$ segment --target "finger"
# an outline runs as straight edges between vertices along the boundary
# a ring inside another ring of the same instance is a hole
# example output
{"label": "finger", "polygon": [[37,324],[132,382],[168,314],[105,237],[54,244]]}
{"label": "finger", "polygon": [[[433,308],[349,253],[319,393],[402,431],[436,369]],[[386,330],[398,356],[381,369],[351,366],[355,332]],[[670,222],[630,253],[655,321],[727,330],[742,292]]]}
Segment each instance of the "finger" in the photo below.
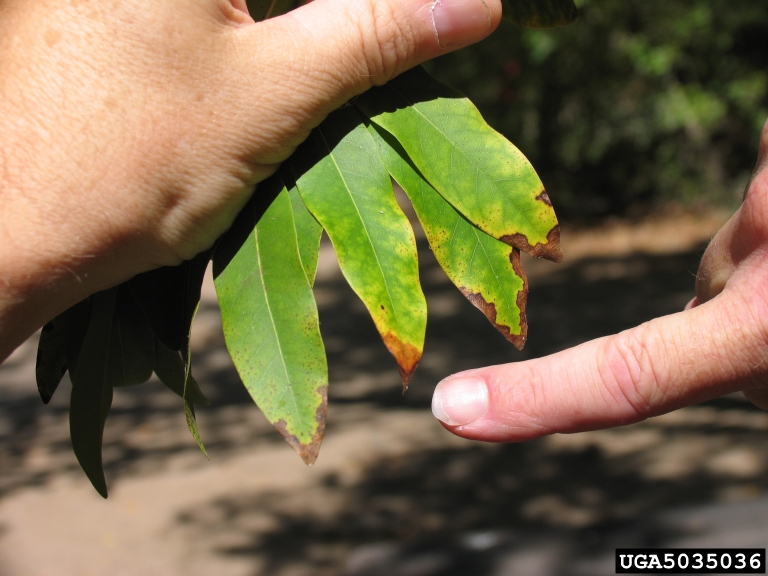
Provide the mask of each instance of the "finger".
{"label": "finger", "polygon": [[552,433],[567,433],[627,424],[740,389],[758,387],[766,377],[768,300],[765,290],[755,291],[768,280],[768,274],[764,273],[742,292],[727,290],[714,300],[688,311],[657,319],[617,335],[596,340],[545,358],[475,370],[452,376],[438,384],[433,399],[433,412],[449,430],[463,437],[491,441],[521,441]]}
{"label": "finger", "polygon": [[743,204],[713,239],[702,258],[696,280],[697,304],[704,303],[718,295],[723,290],[736,269],[742,261],[768,242],[768,228],[765,224],[768,213],[768,171],[765,167],[768,163],[768,120],[762,130],[755,169],[747,187]]}
{"label": "finger", "polygon": [[756,406],[764,410],[768,410],[768,388],[759,388],[747,389],[743,391],[745,397]]}
{"label": "finger", "polygon": [[710,300],[722,292],[730,278],[736,269],[740,255],[735,253],[734,239],[738,234],[741,211],[739,209],[718,232],[708,246],[701,260],[697,274],[695,286],[696,292],[696,305],[702,304]]}
{"label": "finger", "polygon": [[260,135],[272,141],[289,142],[270,159],[278,163],[329,113],[372,86],[383,84],[398,74],[424,61],[486,37],[497,27],[501,16],[501,0],[317,0],[282,16],[236,29],[231,58],[227,61],[232,81],[237,84],[237,94],[258,94],[259,101],[248,100],[237,107],[242,117],[257,126],[273,126],[272,131]]}

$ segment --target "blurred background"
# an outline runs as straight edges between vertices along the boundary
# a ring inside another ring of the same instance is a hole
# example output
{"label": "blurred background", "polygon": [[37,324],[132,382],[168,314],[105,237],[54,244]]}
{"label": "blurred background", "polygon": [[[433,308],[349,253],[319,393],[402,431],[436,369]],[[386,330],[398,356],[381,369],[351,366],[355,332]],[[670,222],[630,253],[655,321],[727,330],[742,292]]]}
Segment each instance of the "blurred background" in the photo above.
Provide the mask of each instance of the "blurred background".
{"label": "blurred background", "polygon": [[613,548],[644,546],[768,546],[768,417],[737,394],[619,429],[550,437],[518,445],[479,444],[452,437],[432,418],[428,404],[438,379],[460,369],[537,357],[680,310],[692,296],[694,274],[705,244],[738,205],[753,165],[759,132],[768,114],[768,11],[760,0],[584,0],[577,25],[550,31],[524,30],[506,23],[486,42],[427,64],[433,74],[471,96],[490,123],[519,146],[539,170],[563,224],[564,265],[525,259],[531,287],[529,306],[530,338],[524,353],[514,351],[444,277],[417,227],[423,281],[430,311],[425,356],[408,393],[401,397],[398,373],[361,304],[345,285],[328,242],[323,243],[316,292],[331,370],[329,424],[317,464],[307,469],[259,413],[243,389],[224,348],[210,277],[193,333],[194,373],[213,405],[200,411],[198,422],[212,461],[202,457],[187,431],[181,406],[158,382],[118,392],[106,428],[104,453],[111,498],[101,501],[77,466],[68,437],[67,410],[70,385],[66,378],[49,406],[41,404],[34,384],[34,338],[0,367],[0,576],[162,575],[273,576],[551,576],[613,574]]}

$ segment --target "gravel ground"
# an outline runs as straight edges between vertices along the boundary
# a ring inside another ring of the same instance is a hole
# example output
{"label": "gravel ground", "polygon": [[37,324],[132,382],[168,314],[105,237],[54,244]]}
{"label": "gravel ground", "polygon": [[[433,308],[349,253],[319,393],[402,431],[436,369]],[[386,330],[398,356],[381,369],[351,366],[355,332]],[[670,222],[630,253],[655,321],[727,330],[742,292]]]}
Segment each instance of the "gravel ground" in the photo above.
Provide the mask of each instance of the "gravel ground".
{"label": "gravel ground", "polygon": [[735,395],[615,430],[556,436],[517,445],[488,445],[461,440],[444,431],[428,411],[432,388],[439,379],[459,369],[536,357],[681,309],[692,295],[693,275],[704,244],[724,220],[722,213],[696,217],[682,214],[635,224],[613,223],[588,231],[564,230],[565,265],[525,260],[530,277],[530,338],[524,353],[514,351],[447,281],[421,239],[422,267],[430,314],[425,356],[408,393],[401,397],[397,371],[360,303],[345,286],[328,244],[324,244],[316,292],[329,356],[331,378],[329,424],[317,465],[307,469],[263,418],[244,391],[224,349],[213,291],[209,281],[194,332],[195,374],[213,405],[200,411],[199,422],[212,461],[201,456],[187,432],[179,401],[156,382],[117,393],[105,436],[105,460],[111,498],[102,501],[79,470],[68,439],[67,410],[69,383],[65,380],[49,406],[41,405],[34,384],[35,340],[30,340],[0,367],[0,576],[175,575],[258,576],[398,576],[613,575],[613,550],[618,546],[756,546],[768,545],[768,416]]}

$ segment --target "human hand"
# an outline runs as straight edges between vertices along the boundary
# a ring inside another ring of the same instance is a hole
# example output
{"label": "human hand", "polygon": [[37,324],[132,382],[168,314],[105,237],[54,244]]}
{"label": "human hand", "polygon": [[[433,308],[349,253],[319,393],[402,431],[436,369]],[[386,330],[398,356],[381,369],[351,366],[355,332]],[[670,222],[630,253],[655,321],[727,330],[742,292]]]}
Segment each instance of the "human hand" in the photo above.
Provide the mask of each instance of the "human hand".
{"label": "human hand", "polygon": [[153,267],[176,264],[206,249],[228,228],[258,183],[270,175],[330,112],[374,84],[381,84],[418,63],[487,36],[500,22],[500,0],[318,0],[281,17],[254,24],[242,0],[126,0],[115,4],[84,0],[0,0],[0,342],[0,361],[44,322],[89,294],[117,284]]}
{"label": "human hand", "polygon": [[703,256],[696,282],[696,297],[683,312],[659,318],[613,336],[598,339],[541,359],[466,371],[449,377],[438,384],[433,399],[433,412],[451,432],[463,437],[491,441],[522,441],[553,433],[569,433],[625,425],[739,390],[758,406],[768,408],[768,121],[762,131],[757,164],[742,206],[718,233]]}

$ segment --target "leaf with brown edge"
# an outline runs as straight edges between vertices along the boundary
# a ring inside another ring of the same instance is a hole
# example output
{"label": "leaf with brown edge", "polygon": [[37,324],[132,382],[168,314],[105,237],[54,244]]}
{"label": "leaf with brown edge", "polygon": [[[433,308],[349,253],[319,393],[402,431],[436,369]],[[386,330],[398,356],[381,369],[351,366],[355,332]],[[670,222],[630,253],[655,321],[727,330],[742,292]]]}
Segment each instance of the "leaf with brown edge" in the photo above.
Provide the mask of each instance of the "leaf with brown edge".
{"label": "leaf with brown edge", "polygon": [[298,190],[306,206],[327,232],[335,249],[341,270],[347,281],[366,306],[386,346],[397,362],[405,389],[422,355],[427,318],[426,301],[420,286],[415,238],[409,222],[397,203],[389,176],[380,159],[375,144],[360,115],[352,106],[333,112],[309,137],[287,164],[296,179]]}
{"label": "leaf with brown edge", "polygon": [[371,125],[370,131],[377,143],[383,162],[392,176],[403,188],[411,201],[435,257],[450,279],[473,305],[480,309],[497,330],[518,349],[523,348],[527,335],[527,325],[525,311],[528,290],[526,278],[521,265],[518,250],[486,234],[471,224],[429,185],[412,163],[403,149],[393,136],[380,128]]}
{"label": "leaf with brown edge", "polygon": [[540,179],[524,155],[510,142],[486,123],[475,106],[463,95],[433,79],[421,68],[417,67],[399,76],[386,85],[372,89],[358,97],[356,103],[375,124],[393,135],[429,184],[469,221],[491,236],[530,254],[559,262],[562,258],[559,242],[559,228],[556,216]]}
{"label": "leaf with brown edge", "polygon": [[214,280],[221,310],[225,341],[236,368],[248,392],[266,417],[280,432],[308,465],[314,464],[326,426],[328,376],[324,346],[320,335],[318,314],[307,271],[301,257],[293,204],[279,172],[259,186],[259,191],[245,207],[230,230],[222,239],[214,255]]}

